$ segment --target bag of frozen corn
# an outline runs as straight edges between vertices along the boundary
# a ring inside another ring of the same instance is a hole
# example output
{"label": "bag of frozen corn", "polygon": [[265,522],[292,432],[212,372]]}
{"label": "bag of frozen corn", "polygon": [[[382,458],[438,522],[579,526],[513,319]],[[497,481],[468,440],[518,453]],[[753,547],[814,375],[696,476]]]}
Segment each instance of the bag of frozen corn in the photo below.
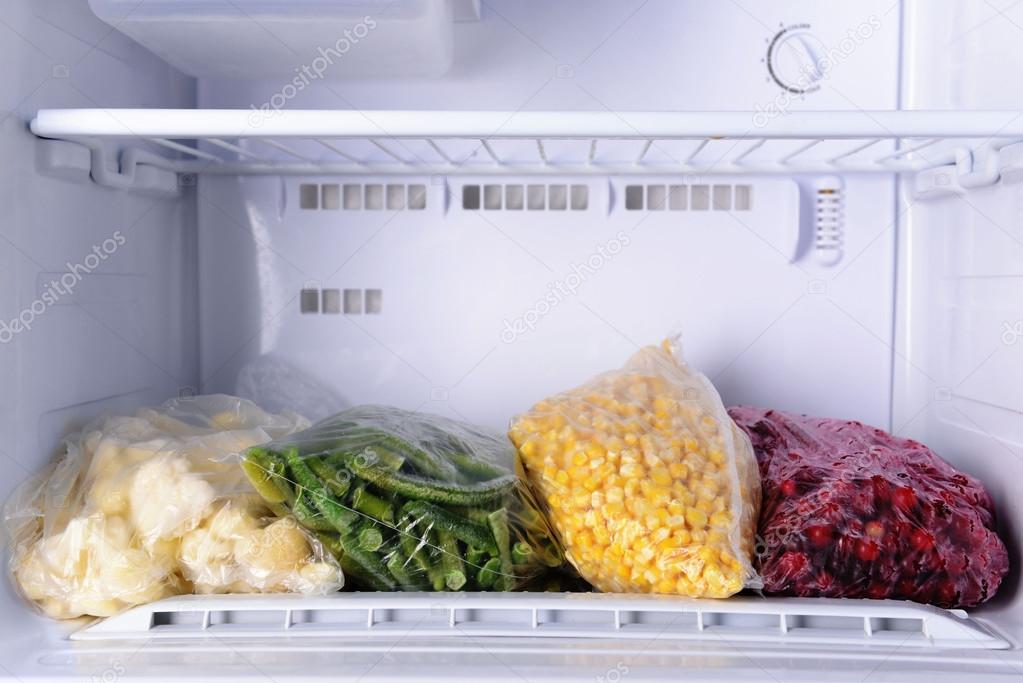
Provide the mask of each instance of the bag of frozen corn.
{"label": "bag of frozen corn", "polygon": [[734,425],[710,381],[683,361],[675,339],[641,349],[621,369],[601,374],[580,387],[546,399],[512,421],[509,435],[517,448],[523,468],[571,562],[585,579],[601,591],[675,594],[693,597],[723,598],[759,584],[751,562],[760,496],[759,476],[748,437]]}
{"label": "bag of frozen corn", "polygon": [[319,594],[339,590],[343,580],[336,561],[290,517],[278,518],[246,481],[231,455],[241,449],[279,437],[309,424],[295,414],[269,414],[247,401],[222,394],[173,399],[159,408],[141,408],[134,415],[100,417],[66,440],[66,453],[48,469],[20,486],[3,509],[10,545],[11,580],[21,593],[51,617],[108,616],[137,605],[184,593],[295,592]]}
{"label": "bag of frozen corn", "polygon": [[515,451],[505,435],[439,416],[367,404],[325,418],[308,429],[245,452],[241,465],[268,505],[289,510],[303,527],[317,533],[322,543],[338,557],[349,586],[364,590],[451,591],[504,591],[542,586],[552,568],[562,565],[564,558],[530,493],[514,473]]}

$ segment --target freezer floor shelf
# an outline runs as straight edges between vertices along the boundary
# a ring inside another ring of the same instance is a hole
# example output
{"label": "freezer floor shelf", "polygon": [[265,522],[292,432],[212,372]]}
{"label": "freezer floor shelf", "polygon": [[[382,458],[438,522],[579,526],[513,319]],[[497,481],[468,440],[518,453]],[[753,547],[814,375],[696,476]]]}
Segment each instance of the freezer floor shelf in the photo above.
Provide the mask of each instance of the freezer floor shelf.
{"label": "freezer floor shelf", "polygon": [[[247,110],[52,109],[39,111],[30,128],[38,137],[77,142],[98,182],[114,185],[131,183],[139,166],[154,166],[180,173],[275,174],[651,174],[909,172],[945,167],[952,172],[933,181],[939,187],[959,182],[965,187],[987,184],[999,178],[999,150],[1023,139],[1023,116],[1013,111],[842,111],[792,112],[774,117],[752,112],[642,112],[358,111],[290,110],[267,112]],[[50,151],[58,163],[72,164],[73,148]],[[122,155],[113,161],[107,140],[116,140]]]}
{"label": "freezer floor shelf", "polygon": [[905,647],[969,649],[1005,649],[1010,644],[961,612],[897,601],[810,599],[767,599],[744,596],[722,601],[650,596],[591,594],[342,593],[321,597],[305,597],[285,594],[258,596],[185,596],[138,607],[85,628],[72,635],[73,640],[233,638],[372,637],[524,637],[598,639],[652,639],[844,645],[881,645]]}

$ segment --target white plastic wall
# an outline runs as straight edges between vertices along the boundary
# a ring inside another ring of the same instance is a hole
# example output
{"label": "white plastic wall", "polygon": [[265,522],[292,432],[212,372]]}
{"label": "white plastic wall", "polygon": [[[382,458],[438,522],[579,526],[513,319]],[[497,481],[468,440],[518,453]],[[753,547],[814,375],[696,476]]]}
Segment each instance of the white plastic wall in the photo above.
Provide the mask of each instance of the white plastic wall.
{"label": "white plastic wall", "polygon": [[[799,225],[797,181],[754,178],[752,211],[627,211],[624,197],[627,184],[730,185],[739,180],[676,176],[666,178],[558,179],[559,184],[587,183],[591,202],[588,211],[462,211],[462,183],[530,183],[528,178],[497,180],[437,176],[408,179],[429,189],[424,211],[307,211],[299,207],[299,184],[340,182],[330,178],[199,179],[202,389],[244,392],[269,404],[296,391],[254,386],[253,376],[290,379],[304,388],[325,384],[330,407],[372,401],[439,412],[504,429],[510,416],[546,395],[575,386],[593,374],[621,365],[638,346],[658,342],[672,331],[682,332],[688,357],[716,381],[726,401],[853,417],[886,427],[890,419],[894,238],[894,179],[886,176],[845,178],[845,257],[827,266],[805,251],[813,225]],[[455,66],[442,78],[311,82],[297,91],[282,80],[200,81],[201,107],[253,109],[257,123],[267,103],[287,108],[581,110],[748,110],[750,132],[771,118],[798,109],[895,109],[898,96],[898,9],[883,1],[852,4],[796,2],[743,6],[657,0],[646,4],[494,2],[480,23],[455,24]],[[763,63],[775,34],[799,21],[834,59],[817,90],[802,97],[782,92]],[[302,315],[297,297],[302,289],[382,289],[384,304],[381,315]],[[645,154],[666,164],[689,155],[686,143],[658,143]],[[634,159],[644,143],[602,144],[598,154]],[[619,233],[632,242],[612,259],[598,254]],[[386,141],[400,155],[416,155],[412,142]],[[593,257],[598,267],[580,276],[576,268]],[[736,154],[731,142],[712,147],[718,155]],[[343,182],[379,184],[387,179],[362,177]],[[527,326],[522,335],[507,332],[521,322]]]}
{"label": "white plastic wall", "polygon": [[[1009,546],[1012,566],[1016,568],[994,601],[978,612],[994,616],[1017,634],[1023,632],[1023,595],[1019,589],[1023,519],[1023,499],[1018,492],[1023,472],[1023,224],[1020,220],[1023,188],[1018,182],[1006,182],[961,195],[922,201],[915,198],[907,181],[900,199],[898,315],[893,422],[896,431],[934,446],[946,459],[983,480],[995,498],[1001,534]],[[1018,49],[1023,13],[1020,7],[996,8],[986,3],[952,2],[948,12],[930,12],[930,2],[907,2],[904,50],[904,107],[912,109],[1022,109],[1023,95],[1018,88],[1006,87],[1005,75],[1023,69],[1023,53]]]}
{"label": "white plastic wall", "polygon": [[[13,486],[40,469],[58,452],[59,439],[98,413],[130,410],[137,405],[158,403],[197,383],[195,208],[189,190],[174,198],[157,198],[101,188],[80,178],[58,179],[37,172],[37,140],[26,128],[36,109],[46,106],[194,106],[194,83],[94,18],[85,3],[74,0],[12,0],[0,6],[0,146],[0,207],[0,373],[4,387],[0,413],[0,460],[5,474],[0,479],[0,497],[6,499]],[[39,633],[26,625],[46,621],[25,610],[4,579],[0,625],[1,661],[6,667],[16,661],[12,652],[30,653]]]}

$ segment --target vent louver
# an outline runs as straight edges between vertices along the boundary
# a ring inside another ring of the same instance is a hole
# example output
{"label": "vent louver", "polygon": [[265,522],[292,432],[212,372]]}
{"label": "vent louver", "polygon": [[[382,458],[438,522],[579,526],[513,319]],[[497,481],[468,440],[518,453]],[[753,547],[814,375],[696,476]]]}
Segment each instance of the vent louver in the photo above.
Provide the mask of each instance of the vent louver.
{"label": "vent louver", "polygon": [[624,203],[626,211],[709,211],[752,211],[752,186],[747,184],[656,184],[633,184],[625,186]]}
{"label": "vent louver", "polygon": [[331,183],[319,184],[302,182],[299,186],[299,208],[303,210],[341,210],[350,211],[367,210],[371,211],[378,210],[398,211],[403,210],[422,210],[426,208],[426,186],[421,184],[347,183],[343,184]]}
{"label": "vent louver", "polygon": [[579,638],[624,641],[677,640],[784,643],[913,648],[1005,649],[1010,644],[961,612],[900,601],[734,597],[726,601],[688,599],[663,596],[624,596],[607,594],[341,593],[317,598],[286,594],[264,595],[183,596],[137,607],[76,632],[73,640],[137,639],[323,637],[388,638],[399,632],[409,646],[416,637],[445,638],[461,643],[468,637],[511,636],[545,638]]}

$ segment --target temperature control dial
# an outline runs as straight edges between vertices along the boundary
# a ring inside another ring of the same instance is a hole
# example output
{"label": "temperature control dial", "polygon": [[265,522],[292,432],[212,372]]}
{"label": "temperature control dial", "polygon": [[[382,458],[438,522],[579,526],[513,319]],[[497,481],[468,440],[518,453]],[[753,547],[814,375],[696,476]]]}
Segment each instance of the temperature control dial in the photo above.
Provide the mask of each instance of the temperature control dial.
{"label": "temperature control dial", "polygon": [[824,43],[811,32],[809,24],[796,24],[782,29],[773,38],[769,44],[766,62],[770,76],[779,86],[792,93],[803,94],[818,90],[826,72],[826,63],[827,49]]}

